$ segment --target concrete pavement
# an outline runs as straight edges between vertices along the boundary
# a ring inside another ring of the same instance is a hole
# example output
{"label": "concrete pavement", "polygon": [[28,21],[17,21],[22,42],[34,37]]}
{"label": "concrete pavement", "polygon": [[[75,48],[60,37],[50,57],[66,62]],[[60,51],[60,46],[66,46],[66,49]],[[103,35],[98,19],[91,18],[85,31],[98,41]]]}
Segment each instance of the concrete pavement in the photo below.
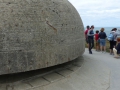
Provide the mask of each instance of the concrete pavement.
{"label": "concrete pavement", "polygon": [[110,76],[110,86],[108,90],[120,90],[120,84],[119,86],[120,80],[120,58],[116,59],[116,58],[113,57],[115,56],[108,54],[110,53],[105,53],[97,52],[94,50],[93,49],[93,54],[92,55],[88,54],[88,50],[86,48],[86,52],[83,54],[86,55],[91,58],[93,58],[97,61],[99,61],[103,63],[106,67],[108,67],[111,73]]}
{"label": "concrete pavement", "polygon": [[[4,77],[2,80],[0,75],[0,90],[40,90],[120,90],[120,85],[119,87],[120,79],[120,59],[113,58],[113,56],[108,53],[105,53],[97,52],[94,50],[93,49],[93,54],[89,54],[87,49],[86,49],[84,54],[80,57],[72,62],[70,62],[66,64],[55,67],[50,68],[52,69],[39,70],[38,69],[37,74],[34,74],[33,76],[29,74],[22,75],[18,74],[18,79],[19,80],[14,81],[11,78],[8,83],[6,78],[6,82],[4,82]],[[19,79],[20,78],[24,77],[24,79]],[[36,73],[36,72],[29,72],[32,73]],[[38,73],[39,71],[41,73]]]}

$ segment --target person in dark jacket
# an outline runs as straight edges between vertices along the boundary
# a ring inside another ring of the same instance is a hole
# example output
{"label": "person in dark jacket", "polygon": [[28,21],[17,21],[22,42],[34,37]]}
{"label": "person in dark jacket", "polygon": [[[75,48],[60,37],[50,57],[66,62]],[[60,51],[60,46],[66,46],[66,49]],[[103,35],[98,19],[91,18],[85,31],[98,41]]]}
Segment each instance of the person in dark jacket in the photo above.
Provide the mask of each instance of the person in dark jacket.
{"label": "person in dark jacket", "polygon": [[118,38],[117,39],[117,44],[115,48],[113,48],[114,56],[116,58],[118,58],[120,54],[120,37]]}
{"label": "person in dark jacket", "polygon": [[[109,41],[110,49],[109,47],[110,51],[110,55],[113,55],[114,41],[114,37],[112,41],[112,39],[110,40]],[[115,31],[112,29],[110,33],[111,34],[114,36]]]}
{"label": "person in dark jacket", "polygon": [[89,48],[89,54],[92,54],[92,49],[94,46],[94,32],[93,31],[94,27],[93,24],[87,34],[88,38]]}
{"label": "person in dark jacket", "polygon": [[100,32],[101,31],[99,34],[100,44],[101,53],[102,52],[104,51],[102,50],[103,48],[105,53],[106,51],[106,38],[107,36],[105,32],[104,33],[104,28],[101,28]]}

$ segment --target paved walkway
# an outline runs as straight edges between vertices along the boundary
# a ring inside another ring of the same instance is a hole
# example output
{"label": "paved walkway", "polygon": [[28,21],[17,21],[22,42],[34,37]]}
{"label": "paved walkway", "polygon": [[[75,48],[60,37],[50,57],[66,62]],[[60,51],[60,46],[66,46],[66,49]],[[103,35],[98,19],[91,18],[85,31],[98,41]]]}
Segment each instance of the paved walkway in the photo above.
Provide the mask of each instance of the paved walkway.
{"label": "paved walkway", "polygon": [[39,70],[35,72],[31,72],[23,74],[19,74],[16,76],[8,76],[10,77],[8,81],[8,77],[4,78],[2,77],[4,76],[0,76],[0,90],[120,90],[120,84],[119,86],[120,80],[120,59],[113,58],[113,56],[108,53],[105,53],[97,52],[94,50],[93,49],[93,54],[89,54],[87,49],[86,49],[84,54],[73,62],[68,63],[63,65],[52,67],[50,71],[50,69]]}
{"label": "paved walkway", "polygon": [[93,49],[93,54],[92,55],[88,54],[88,50],[86,48],[86,51],[84,55],[90,57],[94,58],[96,61],[102,61],[100,62],[104,63],[105,66],[109,68],[111,72],[110,79],[110,86],[108,90],[120,90],[120,58],[118,59],[114,58],[113,55],[109,55],[109,53],[105,53],[97,52],[94,50]]}

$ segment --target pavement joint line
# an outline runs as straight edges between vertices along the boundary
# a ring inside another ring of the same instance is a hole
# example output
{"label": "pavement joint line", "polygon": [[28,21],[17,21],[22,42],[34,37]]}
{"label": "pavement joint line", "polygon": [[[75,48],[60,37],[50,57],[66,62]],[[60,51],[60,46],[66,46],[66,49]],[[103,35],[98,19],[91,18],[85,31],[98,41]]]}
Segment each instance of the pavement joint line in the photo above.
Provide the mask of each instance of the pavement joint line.
{"label": "pavement joint line", "polygon": [[65,76],[59,73],[60,72],[54,72],[56,73],[64,77],[65,77]]}
{"label": "pavement joint line", "polygon": [[25,82],[31,80],[35,78],[42,77],[46,75],[54,72],[54,69],[53,71],[49,71],[49,72],[38,75],[34,76],[28,78],[23,80],[23,82]]}
{"label": "pavement joint line", "polygon": [[51,81],[50,81],[43,76],[42,78],[47,81],[51,83]]}
{"label": "pavement joint line", "polygon": [[34,86],[28,82],[25,83],[29,85],[32,87]]}
{"label": "pavement joint line", "polygon": [[73,64],[73,66],[81,67],[81,65],[79,65]]}
{"label": "pavement joint line", "polygon": [[66,68],[69,70],[74,72],[75,71],[69,68]]}
{"label": "pavement joint line", "polygon": [[109,77],[109,87],[105,90],[109,90],[110,89],[110,85],[111,79],[110,80],[111,75],[111,71],[110,70]]}

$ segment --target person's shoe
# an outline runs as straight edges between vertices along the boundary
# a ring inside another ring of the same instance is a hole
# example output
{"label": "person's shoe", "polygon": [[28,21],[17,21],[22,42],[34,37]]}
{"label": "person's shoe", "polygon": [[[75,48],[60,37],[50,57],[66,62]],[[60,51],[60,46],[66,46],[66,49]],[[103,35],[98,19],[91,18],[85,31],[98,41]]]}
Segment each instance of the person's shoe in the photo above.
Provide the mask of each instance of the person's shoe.
{"label": "person's shoe", "polygon": [[89,51],[89,54],[92,54],[92,51]]}
{"label": "person's shoe", "polygon": [[90,51],[89,54],[92,54]]}

